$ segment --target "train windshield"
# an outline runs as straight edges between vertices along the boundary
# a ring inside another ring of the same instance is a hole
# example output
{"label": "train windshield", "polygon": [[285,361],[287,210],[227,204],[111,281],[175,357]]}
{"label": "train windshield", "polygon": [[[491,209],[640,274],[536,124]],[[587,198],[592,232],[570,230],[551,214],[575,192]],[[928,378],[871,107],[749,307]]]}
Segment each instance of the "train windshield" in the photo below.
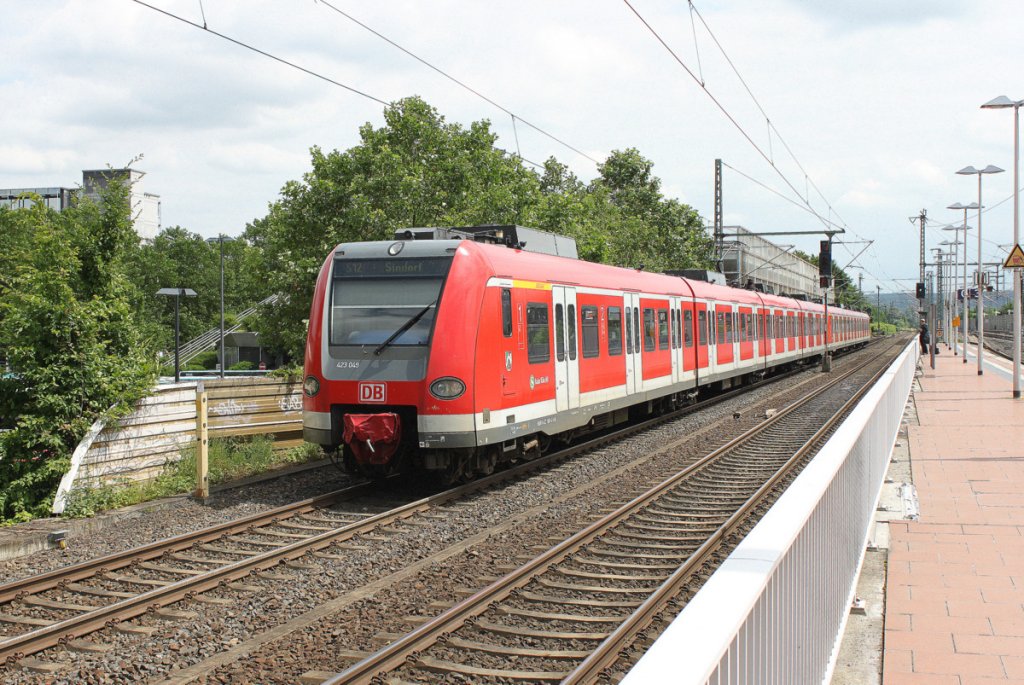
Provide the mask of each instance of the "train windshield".
{"label": "train windshield", "polygon": [[[452,261],[451,257],[359,260],[355,259],[339,259],[335,261],[331,296],[330,345],[380,345],[390,340],[389,346],[421,346],[429,344],[441,288]],[[395,335],[414,318],[414,323],[405,330]]]}

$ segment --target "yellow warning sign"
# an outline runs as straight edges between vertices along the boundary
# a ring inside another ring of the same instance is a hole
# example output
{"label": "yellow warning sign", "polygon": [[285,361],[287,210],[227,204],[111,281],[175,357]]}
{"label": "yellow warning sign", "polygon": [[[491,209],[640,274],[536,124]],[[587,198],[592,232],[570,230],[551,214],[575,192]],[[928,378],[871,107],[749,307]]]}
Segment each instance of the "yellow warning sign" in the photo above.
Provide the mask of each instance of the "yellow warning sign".
{"label": "yellow warning sign", "polygon": [[1022,250],[1019,244],[1015,244],[1004,263],[1002,268],[1024,268],[1024,250]]}
{"label": "yellow warning sign", "polygon": [[957,329],[960,325],[960,317],[958,316],[954,317],[952,321],[952,326]]}

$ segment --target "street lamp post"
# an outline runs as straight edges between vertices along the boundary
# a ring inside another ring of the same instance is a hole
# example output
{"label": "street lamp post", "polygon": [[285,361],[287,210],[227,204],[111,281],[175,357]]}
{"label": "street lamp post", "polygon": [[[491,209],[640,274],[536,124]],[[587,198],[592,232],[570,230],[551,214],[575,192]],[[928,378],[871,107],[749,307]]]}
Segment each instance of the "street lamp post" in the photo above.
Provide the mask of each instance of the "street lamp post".
{"label": "street lamp post", "polygon": [[967,211],[978,208],[978,204],[973,202],[965,205],[958,202],[948,206],[947,209],[958,210],[963,210],[963,221],[962,230],[964,231],[963,272],[963,313],[961,325],[963,348],[963,363],[967,364],[968,319],[970,310],[969,303],[969,291],[967,279],[967,232],[970,228],[967,223]]}
{"label": "street lamp post", "polygon": [[[945,252],[948,259],[946,270],[946,288],[949,294],[946,298],[948,313],[947,317],[949,334],[953,344],[953,356],[959,354],[956,332],[953,328],[953,320],[959,313],[959,303],[956,298],[956,268],[959,264],[959,248],[962,244],[957,237],[950,241],[943,241],[938,245],[944,245],[947,249],[952,247],[952,252]],[[959,230],[959,226],[947,226],[942,230]]]}
{"label": "street lamp post", "polygon": [[977,306],[978,314],[978,340],[977,355],[978,367],[977,371],[978,375],[983,375],[984,337],[984,290],[982,280],[982,266],[983,262],[982,253],[982,178],[985,174],[1000,173],[1004,170],[993,165],[988,165],[983,169],[977,169],[971,165],[955,172],[960,175],[977,175],[978,179],[978,227],[978,302]]}
{"label": "street lamp post", "polygon": [[179,288],[162,288],[157,291],[156,295],[167,296],[173,296],[175,304],[175,332],[174,337],[175,359],[175,383],[180,383],[180,363],[179,359],[180,339],[180,309],[179,304],[181,296],[191,297],[196,296],[196,292],[190,289],[177,287]]}
{"label": "street lamp post", "polygon": [[[1019,245],[1019,109],[1024,104],[1024,100],[1014,101],[1005,96],[1000,96],[980,106],[989,109],[997,109],[1014,108],[1014,163],[1013,186],[1014,207],[1013,220],[1013,239],[1014,245]],[[1022,292],[1021,269],[1013,269],[1013,377],[1012,396],[1016,399],[1021,398],[1021,346],[1022,342],[1021,319],[1021,302]]]}
{"label": "street lamp post", "polygon": [[[949,267],[947,271],[950,295],[948,299],[948,315],[950,335],[954,356],[959,354],[958,336],[953,326],[952,322],[959,311],[959,304],[956,295],[957,276],[956,271],[959,264],[959,247],[961,243],[956,233],[953,241],[943,241],[939,244],[952,248],[952,252],[946,252],[950,258]],[[943,230],[949,230],[960,231],[959,226],[943,227]]]}
{"label": "street lamp post", "polygon": [[220,233],[217,238],[207,238],[208,243],[218,242],[220,249],[220,336],[219,345],[220,361],[219,366],[220,370],[219,375],[222,380],[225,376],[225,299],[224,276],[224,242],[233,242],[235,239]]}

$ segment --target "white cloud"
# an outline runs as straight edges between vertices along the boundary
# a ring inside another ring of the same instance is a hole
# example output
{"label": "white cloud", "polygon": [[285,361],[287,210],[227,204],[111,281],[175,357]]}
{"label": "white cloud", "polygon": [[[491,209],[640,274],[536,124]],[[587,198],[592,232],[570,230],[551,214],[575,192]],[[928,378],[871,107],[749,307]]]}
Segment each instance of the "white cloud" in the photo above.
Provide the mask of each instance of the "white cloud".
{"label": "white cloud", "polygon": [[[1024,6],[1004,0],[908,0],[896,3],[879,0],[695,2],[803,168],[793,161],[699,23],[695,48],[687,3],[637,0],[634,4],[692,70],[701,72],[708,88],[794,185],[826,217],[829,211],[804,176],[804,169],[855,232],[876,241],[875,256],[861,261],[888,278],[916,274],[917,246],[905,218],[924,207],[941,220],[949,203],[973,199],[977,186],[952,172],[967,164],[996,164],[1010,170],[1012,124],[1007,113],[980,111],[978,105],[996,95],[1024,96],[1012,90],[1024,53],[1019,36]],[[132,3],[110,0],[81,3],[53,0],[8,7],[0,31],[0,187],[77,184],[81,169],[121,164],[141,152],[149,191],[162,194],[165,221],[207,234],[239,231],[273,201],[281,185],[307,171],[310,146],[344,149],[358,142],[358,127],[366,121],[381,124],[381,106]],[[653,161],[665,189],[711,217],[714,158],[721,159],[792,197],[792,191],[624,5],[527,0],[517,3],[395,2],[366,5],[335,1],[344,9],[526,119],[599,159],[609,150],[636,147]],[[388,101],[419,93],[454,122],[490,119],[504,149],[516,149],[510,117],[318,3],[204,1],[208,26]],[[724,185],[726,220],[756,230],[810,230],[820,225],[814,217],[727,170]],[[586,180],[596,173],[592,163],[520,123],[521,154],[538,162],[554,154]],[[1009,202],[985,218],[997,243],[1008,230]],[[156,0],[158,5],[198,22],[200,8],[192,0]],[[995,202],[1010,192],[1010,173],[986,180],[986,197]],[[798,246],[813,252],[811,236]]]}

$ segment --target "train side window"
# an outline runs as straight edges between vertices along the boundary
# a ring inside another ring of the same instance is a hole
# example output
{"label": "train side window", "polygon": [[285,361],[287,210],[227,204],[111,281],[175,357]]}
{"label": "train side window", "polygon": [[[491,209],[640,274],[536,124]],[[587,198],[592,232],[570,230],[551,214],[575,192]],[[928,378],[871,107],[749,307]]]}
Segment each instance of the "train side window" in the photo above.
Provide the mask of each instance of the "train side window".
{"label": "train side window", "polygon": [[725,314],[722,312],[716,312],[717,344],[724,345],[726,342],[726,337]]}
{"label": "train side window", "polygon": [[[618,307],[608,307],[608,354],[612,356],[622,355],[622,338],[621,309]],[[627,344],[628,342],[628,330],[627,332]]]}
{"label": "train side window", "polygon": [[665,350],[669,349],[669,318],[667,309],[657,309],[658,329],[659,350]]}
{"label": "train side window", "polygon": [[550,361],[550,345],[549,312],[547,303],[527,303],[527,322],[528,356],[529,363],[544,363]]}
{"label": "train side window", "polygon": [[627,306],[625,314],[625,326],[626,350],[627,354],[633,354],[632,318],[630,314],[630,310]]}
{"label": "train side window", "polygon": [[691,311],[688,310],[683,313],[683,329],[684,343],[686,348],[691,348],[693,345],[693,333],[692,329],[693,319]]}
{"label": "train side window", "polygon": [[507,288],[501,288],[501,295],[502,326],[503,336],[507,338],[511,337],[513,332],[512,317],[512,312],[511,291]]}
{"label": "train side window", "polygon": [[740,342],[746,342],[748,339],[747,322],[746,315],[741,313],[739,316],[739,325],[738,336]]}
{"label": "train side window", "polygon": [[633,309],[633,325],[634,345],[634,349],[638,354],[641,350],[640,339],[641,332],[639,314],[639,308],[635,307]]}
{"label": "train side window", "polygon": [[698,344],[704,347],[707,343],[706,329],[707,331],[707,312],[701,309],[698,313]]}
{"label": "train side window", "polygon": [[655,314],[653,308],[644,308],[643,313],[643,347],[644,351],[654,351],[656,348],[656,331]]}
{"label": "train side window", "polygon": [[575,360],[577,357],[577,345],[576,322],[576,308],[574,304],[567,304],[568,347],[568,354],[569,360]]}
{"label": "train side window", "polygon": [[598,311],[597,307],[591,306],[584,306],[580,307],[581,323],[582,353],[584,358],[590,358],[599,356],[600,352],[599,341],[598,316]]}
{"label": "train side window", "polygon": [[565,357],[565,341],[564,318],[564,311],[562,303],[558,303],[555,307],[556,352],[556,357],[557,361],[564,361]]}
{"label": "train side window", "polygon": [[672,309],[673,319],[673,347],[677,349],[681,347],[681,317],[678,309]]}

